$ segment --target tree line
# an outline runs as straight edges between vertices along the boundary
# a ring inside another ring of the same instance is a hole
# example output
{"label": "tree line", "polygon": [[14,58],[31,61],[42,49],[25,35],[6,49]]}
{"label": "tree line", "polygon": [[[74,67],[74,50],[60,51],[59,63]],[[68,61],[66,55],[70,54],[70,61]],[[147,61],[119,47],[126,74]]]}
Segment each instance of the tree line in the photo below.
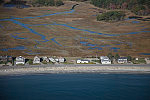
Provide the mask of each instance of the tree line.
{"label": "tree line", "polygon": [[9,4],[26,4],[27,3],[35,7],[46,6],[59,6],[64,5],[63,1],[61,0],[11,0],[7,2],[3,2],[6,0],[0,0],[0,4],[6,3]]}
{"label": "tree line", "polygon": [[138,15],[149,15],[150,13],[150,0],[91,0],[91,4],[92,4],[96,6],[101,8],[112,9],[112,10],[115,9],[126,9],[130,10],[134,13]]}
{"label": "tree line", "polygon": [[87,0],[71,0],[69,1],[75,1],[80,2],[89,1]]}
{"label": "tree line", "polygon": [[59,6],[64,5],[64,4],[62,0],[32,0],[31,3],[33,6],[38,6],[36,7],[43,6]]}

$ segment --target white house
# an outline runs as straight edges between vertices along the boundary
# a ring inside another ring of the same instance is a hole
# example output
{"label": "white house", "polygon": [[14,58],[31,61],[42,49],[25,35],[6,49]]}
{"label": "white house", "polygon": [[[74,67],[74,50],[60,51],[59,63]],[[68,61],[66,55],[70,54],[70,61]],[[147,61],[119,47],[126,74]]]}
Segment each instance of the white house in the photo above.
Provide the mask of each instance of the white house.
{"label": "white house", "polygon": [[43,61],[49,62],[49,61],[48,57],[45,56],[41,58],[43,58]]}
{"label": "white house", "polygon": [[16,64],[25,64],[25,58],[21,56],[17,57],[16,58]]}
{"label": "white house", "polygon": [[79,59],[75,62],[78,64],[82,63],[82,64],[91,62],[88,60],[83,60]]}
{"label": "white house", "polygon": [[127,63],[127,57],[121,57],[116,61],[120,64]]}
{"label": "white house", "polygon": [[57,58],[53,59],[57,62],[59,62],[59,58]]}
{"label": "white house", "polygon": [[56,62],[54,58],[50,57],[49,60],[54,63]]}
{"label": "white house", "polygon": [[111,64],[111,60],[106,56],[101,56],[100,59],[102,64]]}
{"label": "white house", "polygon": [[58,59],[60,63],[61,63],[65,62],[65,58],[61,57],[58,58]]}
{"label": "white house", "polygon": [[61,63],[65,62],[65,58],[61,57],[56,58],[55,56],[55,58],[51,57],[50,56],[49,60],[54,63],[56,62]]}
{"label": "white house", "polygon": [[35,55],[33,62],[33,64],[39,64],[40,62],[40,58],[36,56]]}

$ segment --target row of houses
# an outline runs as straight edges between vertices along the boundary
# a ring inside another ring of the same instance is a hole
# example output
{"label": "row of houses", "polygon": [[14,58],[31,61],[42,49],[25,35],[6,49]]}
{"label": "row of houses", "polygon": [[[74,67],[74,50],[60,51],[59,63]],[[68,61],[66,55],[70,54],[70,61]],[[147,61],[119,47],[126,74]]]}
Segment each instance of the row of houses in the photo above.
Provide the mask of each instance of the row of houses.
{"label": "row of houses", "polygon": [[[41,57],[35,56],[33,60],[33,64],[39,64],[43,61],[47,62],[48,64],[48,62],[57,63],[61,63],[65,62],[65,58],[61,57],[56,57],[58,58],[54,57],[56,58],[50,57],[45,57],[47,56]],[[16,58],[15,62],[16,66],[18,64],[25,64],[25,58],[21,56],[17,57]]]}
{"label": "row of houses", "polygon": [[[67,62],[66,59],[67,58],[59,57],[45,57],[47,56],[40,57],[36,56],[32,59],[29,59],[31,60],[25,58],[21,56],[17,57],[5,56],[0,56],[0,66],[7,65],[11,66],[14,65],[23,64],[21,65],[28,64],[26,65],[31,64],[57,64],[63,63],[65,62],[69,64],[101,64],[99,63],[104,64],[118,64],[116,63],[121,64],[129,63],[128,59],[126,58],[128,57],[121,57],[116,60],[113,58],[114,59],[109,59],[109,57],[105,56],[101,56],[97,58],[83,58],[85,59],[79,58],[81,59],[75,58],[76,59],[69,57],[69,59],[67,59]],[[139,61],[137,60],[141,61],[137,58],[134,58],[136,59],[131,62],[131,61],[129,62],[134,63],[134,61]],[[147,64],[148,60],[150,63],[150,60],[145,59],[147,60],[145,60]],[[2,61],[3,63],[3,64],[1,63]]]}
{"label": "row of houses", "polygon": [[[100,59],[99,59],[102,65],[103,64],[112,64],[112,61],[106,56],[100,56]],[[127,57],[121,57],[117,59],[117,63],[119,64],[123,64],[128,62]],[[79,59],[75,62],[78,64],[86,64],[90,63],[91,60],[87,59]],[[97,59],[96,58],[96,60],[97,60]]]}

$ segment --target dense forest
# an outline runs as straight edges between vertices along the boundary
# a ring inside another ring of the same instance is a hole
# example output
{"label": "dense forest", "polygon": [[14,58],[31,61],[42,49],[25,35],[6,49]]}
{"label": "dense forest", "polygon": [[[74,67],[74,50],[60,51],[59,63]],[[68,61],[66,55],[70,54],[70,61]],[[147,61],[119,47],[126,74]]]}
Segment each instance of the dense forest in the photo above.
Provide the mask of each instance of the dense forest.
{"label": "dense forest", "polygon": [[6,2],[3,1],[5,0],[0,0],[0,4],[5,3],[6,4],[10,4],[21,5],[25,5],[27,3],[35,7],[36,5],[36,7],[45,6],[59,6],[64,5],[63,0],[9,0]]}
{"label": "dense forest", "polygon": [[33,6],[59,6],[64,5],[63,1],[61,0],[34,0],[31,2]]}
{"label": "dense forest", "polygon": [[112,10],[115,9],[128,9],[130,10],[134,13],[138,15],[149,15],[150,13],[150,0],[91,0],[91,4],[92,4],[96,6],[101,8],[112,9]]}

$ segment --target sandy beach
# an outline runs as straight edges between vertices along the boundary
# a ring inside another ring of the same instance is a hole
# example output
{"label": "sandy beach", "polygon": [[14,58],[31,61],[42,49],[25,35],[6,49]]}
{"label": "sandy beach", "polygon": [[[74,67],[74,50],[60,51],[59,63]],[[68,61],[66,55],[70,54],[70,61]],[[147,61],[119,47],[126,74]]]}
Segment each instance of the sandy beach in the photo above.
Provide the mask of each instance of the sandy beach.
{"label": "sandy beach", "polygon": [[6,66],[0,67],[0,75],[6,75],[23,74],[29,74],[46,73],[140,73],[138,74],[143,73],[150,73],[150,65],[49,65],[43,66],[39,65],[39,66],[37,65],[33,65],[35,66]]}

